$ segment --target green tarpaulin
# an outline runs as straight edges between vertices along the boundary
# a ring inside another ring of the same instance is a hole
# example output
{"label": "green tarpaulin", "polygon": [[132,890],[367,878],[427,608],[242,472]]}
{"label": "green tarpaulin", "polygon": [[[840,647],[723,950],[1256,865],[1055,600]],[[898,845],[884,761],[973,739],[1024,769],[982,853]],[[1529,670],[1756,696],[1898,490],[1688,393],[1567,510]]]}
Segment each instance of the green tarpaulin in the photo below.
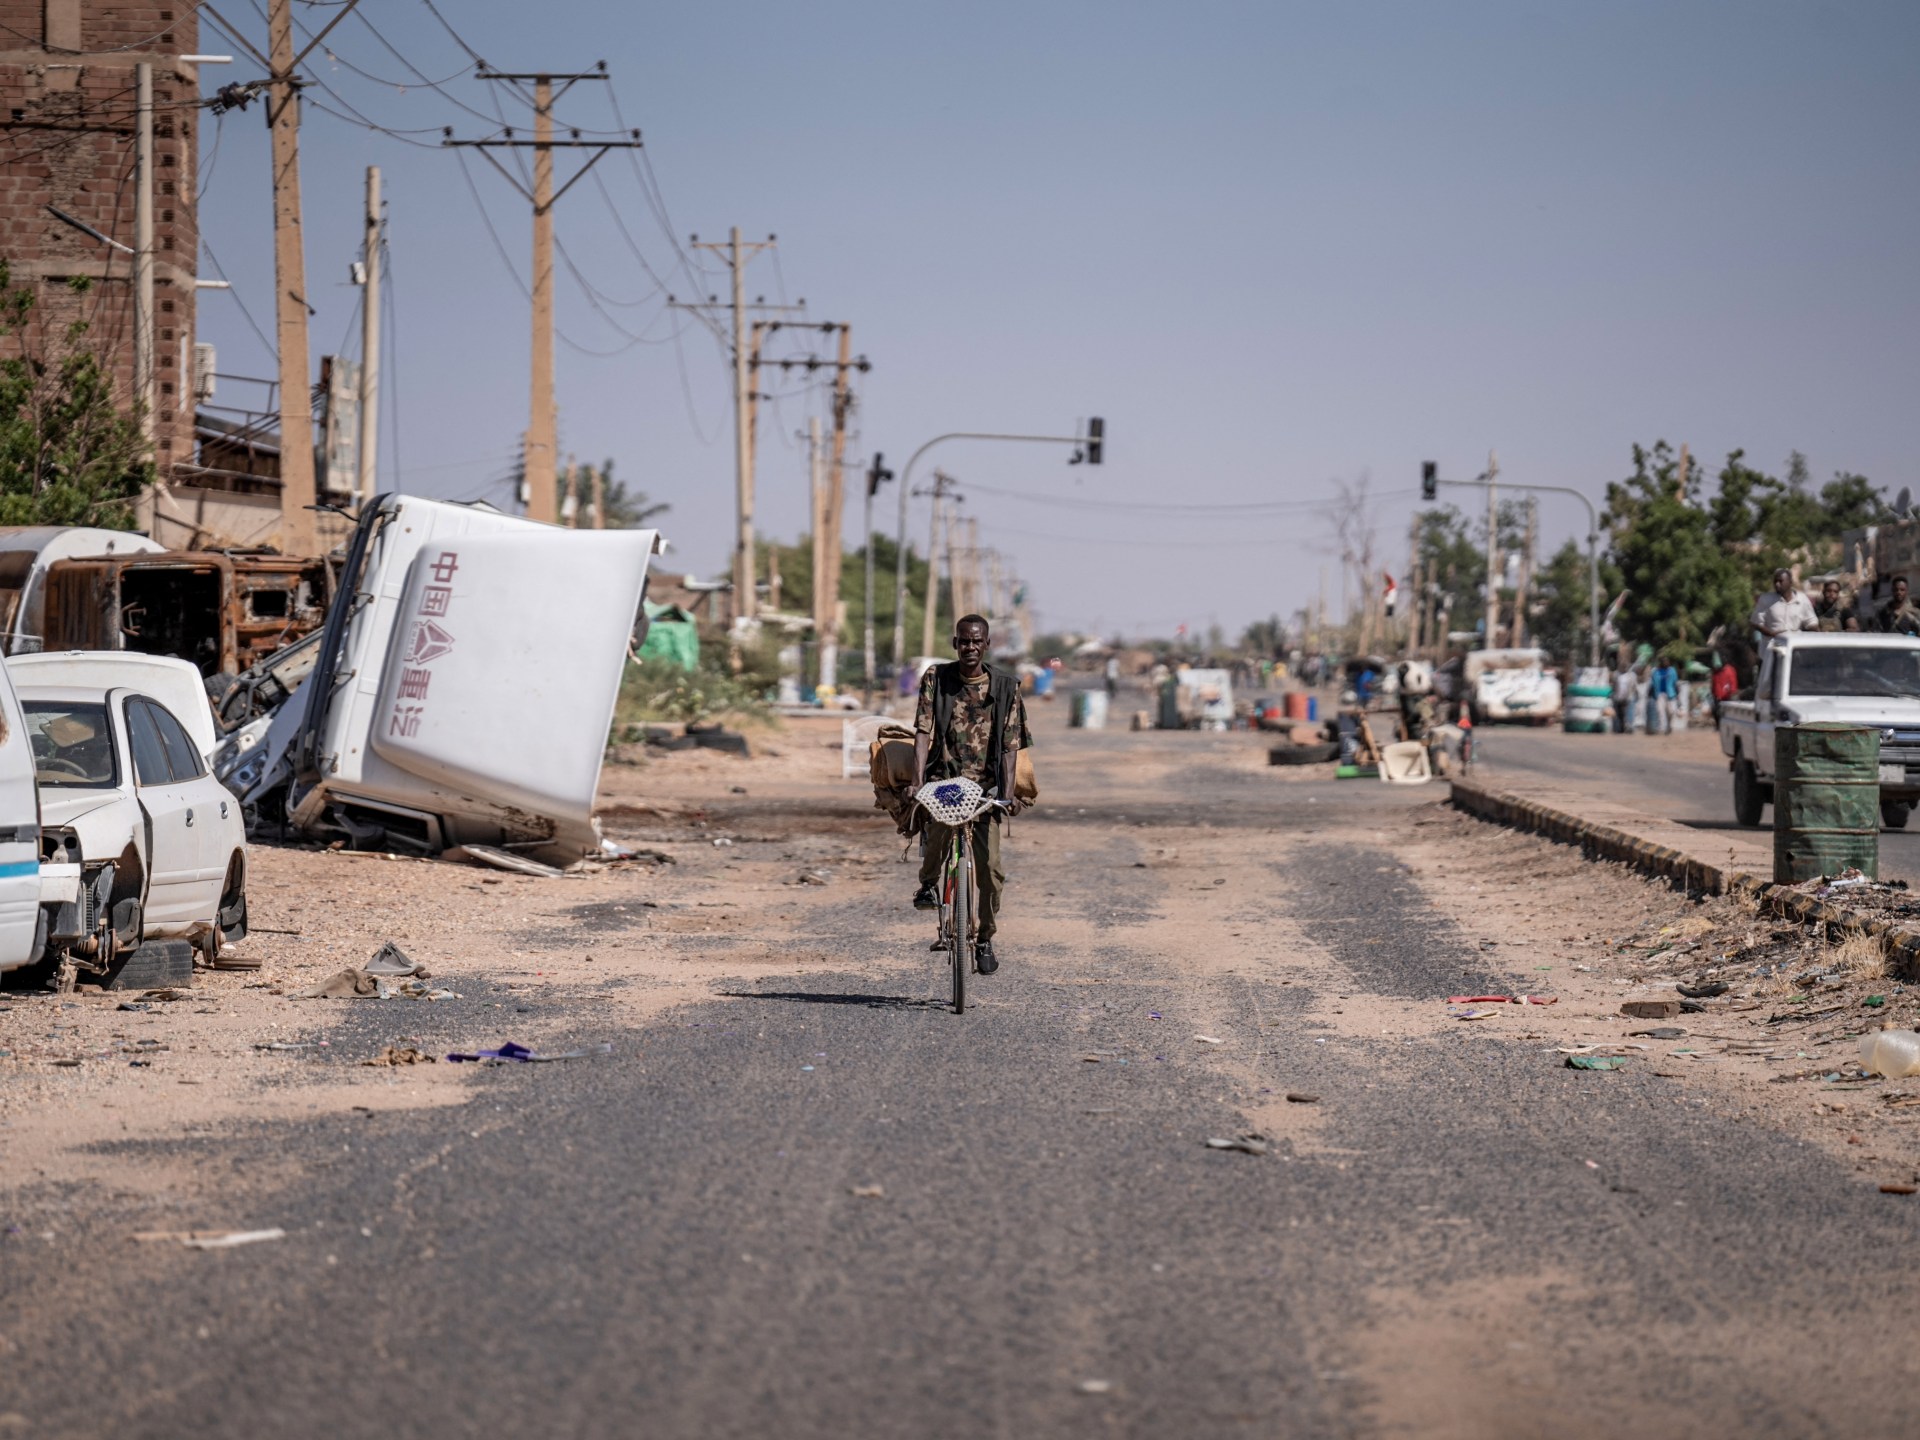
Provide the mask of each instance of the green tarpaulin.
{"label": "green tarpaulin", "polygon": [[654,658],[667,660],[690,672],[697,669],[699,661],[699,638],[692,617],[679,607],[644,602],[649,622],[648,634],[638,653],[642,659]]}

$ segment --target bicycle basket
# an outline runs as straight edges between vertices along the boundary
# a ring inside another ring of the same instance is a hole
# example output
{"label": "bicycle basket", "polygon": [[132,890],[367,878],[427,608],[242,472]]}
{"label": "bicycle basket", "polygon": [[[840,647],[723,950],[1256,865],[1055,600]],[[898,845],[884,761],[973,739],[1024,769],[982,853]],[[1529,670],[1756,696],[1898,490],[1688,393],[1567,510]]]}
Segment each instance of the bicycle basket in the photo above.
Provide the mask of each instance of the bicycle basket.
{"label": "bicycle basket", "polygon": [[977,783],[966,779],[954,779],[929,783],[918,792],[916,799],[934,821],[949,826],[957,826],[971,820],[980,808],[984,798],[984,791]]}

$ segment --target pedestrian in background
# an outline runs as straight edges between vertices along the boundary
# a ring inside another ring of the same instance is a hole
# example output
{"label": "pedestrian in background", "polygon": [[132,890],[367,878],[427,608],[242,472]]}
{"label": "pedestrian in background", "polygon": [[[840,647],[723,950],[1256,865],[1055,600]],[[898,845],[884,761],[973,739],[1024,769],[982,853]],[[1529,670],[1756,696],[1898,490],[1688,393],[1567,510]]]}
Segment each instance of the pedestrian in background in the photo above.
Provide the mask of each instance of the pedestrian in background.
{"label": "pedestrian in background", "polygon": [[1843,599],[1839,582],[1831,579],[1823,582],[1821,597],[1814,605],[1818,631],[1834,633],[1847,629],[1847,620],[1851,617],[1852,609]]}
{"label": "pedestrian in background", "polygon": [[1627,733],[1631,728],[1633,703],[1637,692],[1636,680],[1630,665],[1622,664],[1615,674],[1613,680],[1614,733]]}
{"label": "pedestrian in background", "polygon": [[1893,578],[1891,596],[1879,611],[1874,628],[1882,632],[1912,636],[1920,634],[1920,607],[1916,607],[1910,596],[1908,580],[1902,575]]}
{"label": "pedestrian in background", "polygon": [[1738,690],[1738,678],[1735,666],[1716,652],[1713,657],[1713,669],[1710,682],[1713,715],[1717,728],[1722,704],[1734,698]]}
{"label": "pedestrian in background", "polygon": [[1810,631],[1818,628],[1818,620],[1812,604],[1805,595],[1796,589],[1790,569],[1780,568],[1774,572],[1772,590],[1758,600],[1752,618],[1752,628],[1770,638],[1801,631]]}
{"label": "pedestrian in background", "polygon": [[1652,713],[1648,727],[1649,733],[1672,734],[1673,715],[1679,692],[1677,671],[1669,659],[1663,658],[1652,671],[1650,687],[1652,702]]}

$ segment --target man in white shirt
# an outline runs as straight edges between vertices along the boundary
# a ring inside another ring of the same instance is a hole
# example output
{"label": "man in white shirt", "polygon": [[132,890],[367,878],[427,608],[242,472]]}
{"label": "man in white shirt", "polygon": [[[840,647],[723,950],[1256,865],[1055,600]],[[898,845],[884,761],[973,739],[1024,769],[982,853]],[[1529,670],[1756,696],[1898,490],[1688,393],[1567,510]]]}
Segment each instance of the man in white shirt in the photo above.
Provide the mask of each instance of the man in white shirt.
{"label": "man in white shirt", "polygon": [[1793,632],[1818,630],[1818,619],[1811,601],[1795,588],[1791,572],[1782,567],[1774,572],[1772,591],[1761,597],[1755,608],[1752,619],[1753,628],[1768,637],[1776,637]]}

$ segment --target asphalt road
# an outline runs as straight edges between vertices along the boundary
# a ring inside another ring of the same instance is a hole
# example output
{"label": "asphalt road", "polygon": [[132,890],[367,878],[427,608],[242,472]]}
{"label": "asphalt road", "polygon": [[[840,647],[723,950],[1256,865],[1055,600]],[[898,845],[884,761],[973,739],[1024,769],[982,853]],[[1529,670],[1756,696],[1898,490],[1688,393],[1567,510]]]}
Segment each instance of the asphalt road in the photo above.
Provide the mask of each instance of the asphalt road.
{"label": "asphalt road", "polygon": [[[1476,764],[1484,762],[1487,774],[1513,773],[1572,785],[1614,801],[1622,801],[1704,832],[1702,846],[1711,845],[1710,832],[1731,830],[1765,839],[1772,824],[1772,808],[1767,808],[1759,830],[1738,826],[1733,817],[1731,775],[1711,731],[1672,736],[1570,734],[1559,730],[1489,725],[1476,732]],[[1920,883],[1920,821],[1911,821],[1907,830],[1881,829],[1881,877]]]}
{"label": "asphalt road", "polygon": [[[1238,933],[1299,934],[1337,961],[1343,991],[1424,999],[1500,981],[1394,862],[1390,838],[1433,793],[1331,783],[1261,786],[1202,747],[1152,803],[1105,798],[1098,777],[1128,757],[1131,736],[1061,739],[1048,804],[1010,902],[1078,907],[1095,938],[1065,954],[1004,929],[1008,964],[965,1018],[931,1004],[938,972],[901,957],[878,910],[844,914],[845,972],[747,984],[624,1034],[604,1061],[477,1071],[470,1106],[240,1127],[134,1151],[187,1163],[285,1241],[218,1253],[126,1244],[134,1202],[98,1185],[72,1190],[60,1245],[14,1235],[0,1249],[0,1309],[6,1316],[0,1431],[45,1436],[1339,1436],[1381,1433],[1367,1330],[1388,1295],[1423,1303],[1530,1287],[1526,1327],[1496,1344],[1531,1349],[1539,1384],[1464,1434],[1534,1434],[1629,1424],[1629,1433],[1761,1436],[1893,1434],[1913,1374],[1850,1383],[1873,1336],[1907,1354],[1916,1221],[1809,1146],[1726,1116],[1646,1072],[1591,1076],[1460,1025],[1417,1043],[1302,1020],[1316,998],[1286,944],[1236,974],[1141,939],[1172,902],[1164,873],[1136,861],[1155,847],[1228,837],[1250,883],[1227,917]],[[1205,1137],[1238,1135],[1264,1090],[1319,1094],[1318,1139],[1261,1157],[1205,1149]],[[1438,1313],[1400,1349],[1428,1352],[1435,1403],[1489,1393],[1481,1370],[1445,1363],[1463,1338]],[[1771,1361],[1773,1332],[1830,1373],[1819,1396]],[[1249,1038],[1228,1068],[1188,1037],[1224,1017]],[[458,1033],[451,1005],[421,1015],[429,1041]],[[806,823],[790,806],[760,824]]]}

